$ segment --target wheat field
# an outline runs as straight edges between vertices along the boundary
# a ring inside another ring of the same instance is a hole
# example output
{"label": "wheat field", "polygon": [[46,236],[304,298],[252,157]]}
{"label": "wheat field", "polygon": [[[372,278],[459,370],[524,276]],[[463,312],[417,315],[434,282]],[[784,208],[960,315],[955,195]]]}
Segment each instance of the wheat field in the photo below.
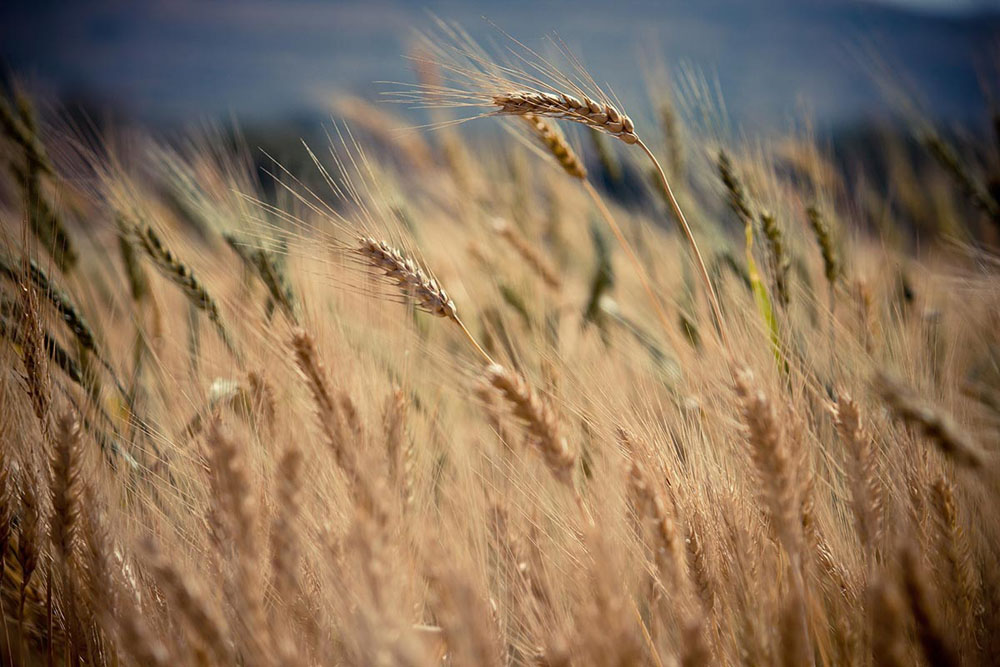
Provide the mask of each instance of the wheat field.
{"label": "wheat field", "polygon": [[134,128],[85,129],[18,93],[3,101],[0,393],[0,654],[3,664],[274,665],[978,665],[1000,654],[1000,473],[995,456],[1000,424],[1000,207],[988,185],[1000,171],[994,138],[971,150],[908,116],[925,151],[915,160],[887,137],[881,185],[837,164],[821,140],[805,130],[764,138],[727,130],[704,81],[648,91],[661,121],[634,120],[564,52],[565,70],[532,51],[503,63],[446,25],[415,48],[416,83],[388,91],[391,99],[429,108],[434,131],[407,130],[399,107],[343,97],[323,145],[298,146],[295,168],[222,131],[199,131],[171,142]]}

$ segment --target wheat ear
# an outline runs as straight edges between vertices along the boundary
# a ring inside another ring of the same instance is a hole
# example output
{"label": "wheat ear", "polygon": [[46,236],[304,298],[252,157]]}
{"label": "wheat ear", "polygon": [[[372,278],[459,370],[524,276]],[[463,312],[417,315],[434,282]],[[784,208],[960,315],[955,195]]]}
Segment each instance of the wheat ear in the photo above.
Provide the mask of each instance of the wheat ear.
{"label": "wheat ear", "polygon": [[905,631],[905,604],[899,590],[899,585],[883,572],[872,587],[868,617],[872,627],[872,654],[875,664],[881,667],[904,667],[911,664],[907,651],[907,639]]}
{"label": "wheat ear", "polygon": [[86,574],[85,583],[92,612],[97,622],[115,634],[127,653],[131,654],[139,664],[162,667],[172,664],[168,650],[159,637],[151,629],[145,615],[141,613],[134,589],[123,584],[122,571],[117,567],[123,563],[115,557],[122,553],[111,539],[99,505],[90,487],[84,487],[81,520],[83,547],[81,551]]}
{"label": "wheat ear", "polygon": [[929,664],[939,666],[956,666],[961,664],[959,657],[951,643],[951,639],[941,616],[939,601],[935,599],[927,583],[929,578],[920,565],[918,555],[912,546],[903,547],[901,555],[901,565],[903,585],[915,623],[917,636],[924,654]]}
{"label": "wheat ear", "polygon": [[822,212],[817,205],[813,204],[807,207],[807,216],[817,242],[820,248],[824,266],[824,274],[832,290],[841,271],[830,226]]}
{"label": "wheat ear", "polygon": [[957,463],[973,468],[981,468],[985,461],[985,456],[969,434],[960,428],[950,415],[926,403],[915,396],[899,382],[883,373],[877,373],[875,380],[876,388],[883,399],[900,420],[918,427],[936,444],[941,451]]}
{"label": "wheat ear", "polygon": [[491,365],[493,360],[472,335],[459,316],[454,302],[436,280],[429,277],[417,263],[386,242],[375,239],[369,236],[359,237],[355,252],[374,268],[382,272],[382,277],[392,282],[407,297],[413,300],[419,309],[438,317],[446,318],[456,323],[477,351]]}
{"label": "wheat ear", "polygon": [[941,551],[947,563],[952,592],[957,593],[965,640],[971,641],[976,614],[978,585],[969,543],[959,517],[953,486],[944,476],[940,476],[933,483],[932,503],[934,507],[942,540]]}
{"label": "wheat ear", "polygon": [[720,150],[717,159],[717,166],[720,178],[727,191],[730,208],[735,212],[744,225],[752,224],[753,216],[745,189],[736,173],[728,153],[724,150]]}
{"label": "wheat ear", "polygon": [[751,457],[762,482],[764,500],[781,542],[788,554],[793,584],[793,596],[783,614],[783,625],[794,630],[794,645],[801,654],[809,657],[809,664],[813,664],[806,612],[805,584],[802,569],[802,521],[797,520],[796,511],[800,506],[803,495],[795,473],[794,460],[775,407],[759,386],[752,372],[746,366],[734,370],[735,389],[743,404],[743,417],[751,450]]}
{"label": "wheat ear", "polygon": [[582,100],[564,93],[559,94],[529,91],[520,91],[494,95],[492,99],[500,114],[546,116],[565,119],[581,123],[620,139],[628,144],[635,144],[640,140],[634,131],[634,125],[630,118],[608,103],[599,103],[584,95]]}
{"label": "wheat ear", "polygon": [[56,562],[62,585],[62,595],[67,600],[64,613],[65,628],[67,635],[67,651],[72,657],[81,638],[76,606],[77,582],[73,575],[76,562],[76,546],[81,514],[80,425],[73,412],[66,412],[57,420],[53,443],[50,472],[50,487],[52,510],[49,523],[50,539],[57,557]]}
{"label": "wheat ear", "polygon": [[[81,350],[81,362],[83,362],[83,352],[90,352],[109,373],[120,394],[127,399],[127,393],[115,371],[99,348],[93,331],[80,310],[66,293],[54,285],[47,275],[34,260],[28,260],[27,273],[31,281],[59,314],[75,338]],[[16,270],[11,262],[0,256],[0,272],[14,282],[24,285],[23,272]],[[70,372],[71,377],[80,384],[83,384],[82,369],[77,372],[76,377]],[[54,340],[46,343],[51,355],[54,348],[62,349]],[[59,365],[65,370],[66,363],[59,361]],[[71,358],[67,357],[67,362],[74,363]],[[92,386],[87,391],[92,391]]]}
{"label": "wheat ear", "polygon": [[301,549],[297,527],[301,509],[300,492],[301,488],[300,477],[304,457],[297,447],[291,446],[285,450],[278,464],[275,480],[275,515],[273,519],[270,539],[271,545],[271,565],[274,588],[282,603],[291,606],[299,587],[297,574]]}
{"label": "wheat ear", "polygon": [[347,477],[351,493],[358,505],[371,514],[380,522],[384,522],[386,515],[381,499],[373,492],[367,472],[362,466],[354,447],[360,444],[352,433],[357,431],[350,423],[357,418],[350,415],[353,407],[343,394],[336,398],[329,386],[325,369],[320,361],[313,337],[301,328],[293,334],[292,346],[297,366],[305,378],[315,403],[317,418],[338,465]]}
{"label": "wheat ear", "polygon": [[653,153],[641,140],[637,140],[637,144],[652,162],[659,177],[663,191],[671,208],[681,227],[689,244],[697,264],[701,278],[705,286],[709,301],[718,330],[721,342],[728,353],[732,352],[727,330],[717,296],[702,255],[686,218],[675,196],[664,171]]}
{"label": "wheat ear", "polygon": [[838,398],[835,410],[835,422],[839,435],[849,450],[848,482],[851,490],[851,504],[860,538],[867,551],[872,564],[874,563],[875,549],[882,532],[882,496],[875,459],[874,445],[870,435],[863,426],[859,409],[857,404],[850,396],[843,395]]}
{"label": "wheat ear", "polygon": [[566,441],[560,434],[557,416],[547,402],[542,399],[521,375],[498,364],[493,364],[486,369],[486,378],[489,384],[498,390],[510,406],[514,415],[522,421],[544,458],[553,475],[562,482],[572,487],[572,473],[577,457],[570,449]]}
{"label": "wheat ear", "polygon": [[21,626],[24,621],[24,610],[27,597],[27,592],[38,563],[40,552],[40,500],[37,494],[38,480],[30,466],[25,468],[21,482],[20,504],[21,508],[16,556],[22,575],[19,589],[18,606],[18,621]]}
{"label": "wheat ear", "polygon": [[230,637],[226,623],[210,606],[208,592],[191,577],[180,571],[175,564],[151,541],[144,544],[145,561],[169,605],[184,622],[186,634],[210,650],[219,664],[231,664],[234,660],[230,648]]}
{"label": "wheat ear", "polygon": [[33,116],[21,110],[17,117],[7,100],[0,98],[0,126],[8,137],[21,146],[27,160],[36,165],[39,172],[49,175],[53,174],[54,170],[45,150],[34,130],[34,123]]}
{"label": "wheat ear", "polygon": [[521,116],[531,128],[541,142],[550,152],[566,173],[572,177],[582,180],[587,179],[587,171],[583,162],[572,148],[559,130],[543,118],[533,114],[526,114]]}
{"label": "wheat ear", "polygon": [[[15,507],[14,486],[11,476],[11,462],[8,458],[9,452],[7,448],[0,448],[0,572],[4,571],[6,553],[14,528]],[[0,427],[0,437],[7,438],[8,434],[6,427]],[[0,398],[7,400],[6,391],[0,390]]]}
{"label": "wheat ear", "polygon": [[795,518],[796,510],[800,504],[800,494],[794,479],[793,459],[774,405],[759,387],[753,374],[748,368],[740,368],[735,371],[735,389],[743,404],[742,417],[746,427],[751,456],[763,487],[763,499],[783,543],[790,553],[796,553],[801,545],[801,534]]}
{"label": "wheat ear", "polygon": [[696,593],[702,604],[705,615],[710,615],[715,605],[716,595],[716,579],[711,570],[709,558],[705,549],[704,540],[698,525],[705,521],[699,512],[695,512],[694,516],[688,520],[686,528],[685,550],[692,582]]}
{"label": "wheat ear", "polygon": [[[266,249],[253,247],[232,233],[225,233],[223,236],[228,245],[233,249],[247,268],[254,271],[269,292],[269,306],[276,304],[284,311],[293,324],[298,324],[298,319],[294,295],[286,277],[272,253]],[[270,307],[268,313],[270,315]]]}
{"label": "wheat ear", "polygon": [[959,157],[954,148],[933,130],[926,130],[921,138],[931,155],[955,181],[963,192],[973,203],[977,207],[987,214],[995,221],[1000,220],[1000,204],[987,187],[973,176]]}
{"label": "wheat ear", "polygon": [[666,500],[653,482],[650,475],[639,459],[634,446],[635,436],[620,425],[617,429],[617,439],[629,456],[630,462],[628,478],[629,497],[638,518],[650,520],[654,526],[658,544],[656,550],[656,562],[662,574],[669,579],[667,584],[671,590],[680,591],[686,582],[683,569],[683,549],[675,518],[668,509]]}
{"label": "wheat ear", "polygon": [[54,450],[51,462],[51,473],[52,513],[50,537],[56,552],[67,568],[73,556],[80,513],[80,433],[79,422],[71,412],[67,412],[58,419],[54,442]]}
{"label": "wheat ear", "polygon": [[192,306],[205,312],[226,347],[235,358],[241,359],[223,321],[217,304],[200,281],[189,267],[178,259],[176,255],[163,243],[159,236],[151,226],[147,225],[138,231],[138,240],[146,253],[163,275],[180,287]]}
{"label": "wheat ear", "polygon": [[772,269],[774,274],[775,286],[781,303],[787,306],[790,301],[790,297],[788,281],[788,275],[791,264],[786,255],[783,233],[774,214],[769,211],[765,211],[760,214],[760,220],[771,256]]}

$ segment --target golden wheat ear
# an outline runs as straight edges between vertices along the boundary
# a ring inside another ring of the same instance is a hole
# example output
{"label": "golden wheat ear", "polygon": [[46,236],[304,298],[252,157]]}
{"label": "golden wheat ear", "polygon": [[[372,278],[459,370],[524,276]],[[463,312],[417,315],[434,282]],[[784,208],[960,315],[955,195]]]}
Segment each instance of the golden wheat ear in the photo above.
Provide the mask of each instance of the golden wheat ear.
{"label": "golden wheat ear", "polygon": [[492,359],[473,336],[459,316],[455,303],[436,279],[429,277],[423,268],[413,260],[388,243],[369,236],[359,237],[352,251],[373,268],[381,272],[380,277],[394,284],[400,291],[404,297],[411,299],[418,309],[435,316],[449,319],[457,325],[479,354],[489,363],[493,363]]}
{"label": "golden wheat ear", "polygon": [[565,93],[559,94],[529,91],[518,91],[493,95],[493,104],[499,108],[498,114],[547,116],[578,122],[615,137],[628,144],[636,144],[639,140],[632,120],[609,103],[600,103],[586,96],[581,99]]}
{"label": "golden wheat ear", "polygon": [[430,278],[418,264],[387,243],[370,237],[360,237],[355,252],[364,258],[375,268],[382,271],[382,276],[395,284],[404,295],[412,299],[418,308],[432,315],[457,321],[458,317],[456,306],[445,290],[434,279]]}
{"label": "golden wheat ear", "polygon": [[559,480],[572,486],[572,471],[575,465],[576,457],[560,434],[557,416],[551,408],[519,374],[509,370],[498,364],[492,364],[486,370],[485,374],[487,382],[499,391],[510,406],[513,413],[524,425],[538,447],[553,475]]}
{"label": "golden wheat ear", "polygon": [[560,131],[555,126],[544,119],[533,114],[527,114],[522,117],[540,141],[550,152],[567,174],[574,178],[582,180],[587,179],[587,171],[583,162]]}

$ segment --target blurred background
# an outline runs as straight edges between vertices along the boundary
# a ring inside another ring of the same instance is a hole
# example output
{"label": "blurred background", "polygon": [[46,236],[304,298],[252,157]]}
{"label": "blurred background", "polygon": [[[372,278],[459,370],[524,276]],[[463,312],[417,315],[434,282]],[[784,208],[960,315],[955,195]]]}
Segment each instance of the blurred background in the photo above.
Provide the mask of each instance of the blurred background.
{"label": "blurred background", "polygon": [[548,2],[522,0],[441,2],[289,0],[285,1],[97,0],[86,2],[8,2],[0,6],[0,68],[65,105],[166,127],[233,117],[246,124],[314,123],[329,116],[331,97],[344,90],[375,99],[378,81],[412,81],[414,77],[405,58],[415,31],[431,27],[434,15],[459,22],[478,39],[487,40],[498,32],[484,17],[532,46],[553,30],[583,59],[599,83],[608,82],[632,113],[641,117],[646,98],[641,64],[661,60],[672,70],[686,65],[719,80],[730,118],[755,131],[785,126],[791,117],[808,113],[821,128],[844,128],[892,115],[892,102],[872,77],[873,57],[903,77],[930,117],[947,127],[982,120],[990,102],[985,91],[995,88],[1000,1],[954,0],[755,0],[644,0]]}

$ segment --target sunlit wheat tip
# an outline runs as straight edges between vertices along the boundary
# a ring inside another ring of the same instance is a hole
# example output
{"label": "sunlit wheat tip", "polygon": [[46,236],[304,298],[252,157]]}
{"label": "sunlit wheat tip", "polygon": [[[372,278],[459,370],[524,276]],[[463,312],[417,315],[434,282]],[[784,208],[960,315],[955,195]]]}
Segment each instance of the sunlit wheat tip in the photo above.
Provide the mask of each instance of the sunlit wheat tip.
{"label": "sunlit wheat tip", "polygon": [[564,93],[556,94],[528,91],[519,91],[494,95],[492,99],[495,106],[499,107],[498,113],[516,115],[532,114],[566,119],[584,124],[618,138],[628,144],[634,144],[638,142],[631,119],[609,104],[596,102],[585,95],[582,100]]}

